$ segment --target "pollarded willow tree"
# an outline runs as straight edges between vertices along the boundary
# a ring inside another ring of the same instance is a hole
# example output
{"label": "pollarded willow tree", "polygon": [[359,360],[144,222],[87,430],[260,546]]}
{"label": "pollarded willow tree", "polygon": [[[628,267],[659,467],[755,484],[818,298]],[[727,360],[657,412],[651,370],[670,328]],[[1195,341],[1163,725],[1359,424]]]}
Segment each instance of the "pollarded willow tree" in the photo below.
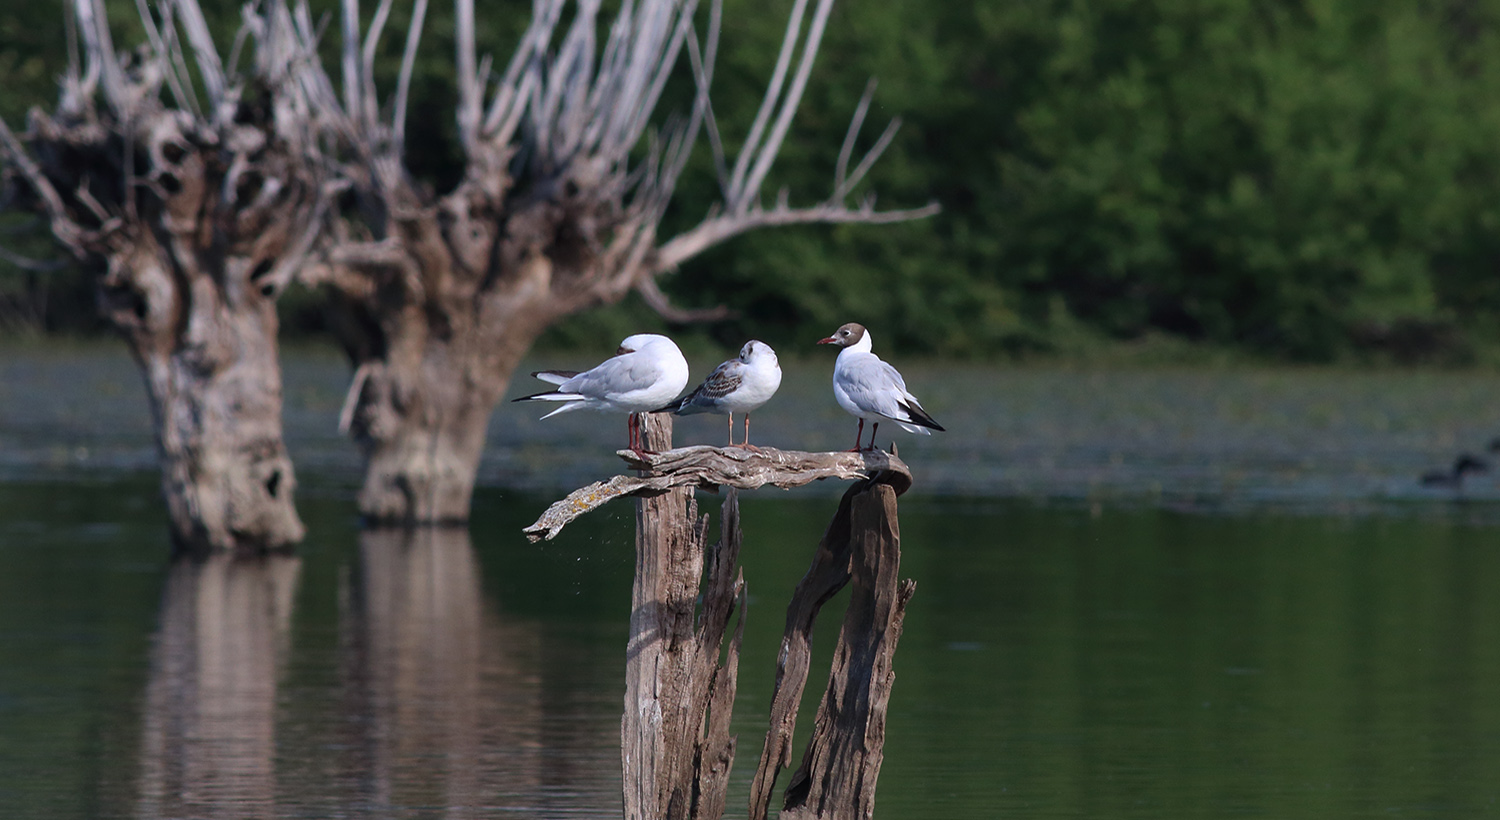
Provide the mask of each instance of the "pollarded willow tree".
{"label": "pollarded willow tree", "polygon": [[70,11],[71,57],[55,113],[32,109],[27,132],[19,137],[0,121],[6,180],[19,200],[44,216],[62,249],[98,270],[98,299],[102,312],[123,335],[143,372],[152,408],[172,533],[179,549],[255,551],[280,548],[300,540],[304,531],[293,504],[294,473],[283,443],[275,301],[312,248],[327,195],[318,109],[310,104],[316,78],[315,31],[305,6],[292,13],[282,0],[261,0],[244,8],[242,27],[227,60],[222,58],[196,0],[159,0],[153,8],[137,3],[148,43],[125,54],[115,52],[102,0],[73,0]]}
{"label": "pollarded willow tree", "polygon": [[[332,234],[326,265],[307,268],[307,281],[332,289],[345,319],[337,324],[355,372],[343,420],[367,459],[360,510],[374,521],[423,522],[465,520],[490,415],[520,359],[543,330],[566,315],[621,299],[633,290],[671,321],[704,317],[671,307],[657,279],[707,248],[754,228],[803,223],[886,223],[928,215],[937,207],[877,212],[870,198],[850,206],[850,196],[896,132],[894,121],[850,169],[869,96],[856,109],[825,200],[804,208],[790,205],[785,192],[768,208],[760,193],[806,87],[833,2],[796,0],[762,104],[736,156],[726,155],[709,97],[722,8],[713,0],[701,37],[697,29],[698,0],[625,0],[599,44],[600,0],[535,0],[531,22],[503,73],[476,58],[474,0],[456,0],[457,123],[466,163],[462,180],[446,195],[430,195],[409,176],[403,153],[403,131],[412,65],[427,0],[416,0],[397,84],[383,115],[372,64],[392,0],[381,0],[367,31],[360,32],[358,0],[343,0],[342,94],[321,101],[339,112],[356,148],[344,170],[352,192]],[[694,228],[662,238],[657,230],[700,132],[707,132],[723,198]],[[653,114],[671,76],[685,63],[696,90],[690,112],[658,121]]]}

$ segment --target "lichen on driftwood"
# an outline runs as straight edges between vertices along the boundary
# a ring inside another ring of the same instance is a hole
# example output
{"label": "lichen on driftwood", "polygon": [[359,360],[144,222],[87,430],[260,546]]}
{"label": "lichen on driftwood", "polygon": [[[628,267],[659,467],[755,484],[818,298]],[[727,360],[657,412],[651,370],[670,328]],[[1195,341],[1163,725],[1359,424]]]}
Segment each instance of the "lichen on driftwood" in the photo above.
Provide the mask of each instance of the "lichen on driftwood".
{"label": "lichen on driftwood", "polygon": [[748,490],[770,485],[786,489],[829,478],[853,480],[879,477],[881,482],[891,485],[898,495],[910,487],[912,481],[909,469],[895,454],[878,451],[816,453],[762,448],[755,450],[701,446],[674,449],[641,457],[626,449],[617,452],[632,468],[643,471],[643,475],[620,475],[582,487],[550,506],[536,522],[523,530],[531,541],[552,540],[569,522],[617,497],[655,494],[677,487],[715,488],[722,485]]}

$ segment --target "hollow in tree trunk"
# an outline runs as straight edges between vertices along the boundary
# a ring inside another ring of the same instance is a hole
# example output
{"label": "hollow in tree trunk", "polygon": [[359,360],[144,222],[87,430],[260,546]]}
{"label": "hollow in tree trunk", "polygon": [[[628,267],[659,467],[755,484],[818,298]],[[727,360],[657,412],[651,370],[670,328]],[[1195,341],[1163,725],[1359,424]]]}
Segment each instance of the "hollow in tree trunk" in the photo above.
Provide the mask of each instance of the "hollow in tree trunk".
{"label": "hollow in tree trunk", "polygon": [[[53,116],[34,108],[24,141],[0,121],[0,154],[18,202],[44,215],[59,246],[102,273],[97,281],[101,311],[124,337],[143,372],[154,418],[171,533],[178,550],[256,552],[283,548],[300,540],[304,531],[293,504],[295,477],[282,439],[282,396],[275,301],[310,250],[327,203],[317,121],[307,116],[305,72],[315,56],[316,33],[306,16],[296,19],[281,0],[245,8],[243,36],[250,65],[245,73],[226,72],[195,1],[177,0],[165,18],[142,16],[151,41],[123,62],[113,50],[101,0],[74,0],[71,7],[86,69],[75,59],[62,79],[62,97]],[[198,71],[188,72],[189,51]]]}
{"label": "hollow in tree trunk", "polygon": [[[282,392],[276,340],[277,318],[273,302],[252,290],[234,304],[214,283],[235,280],[233,273],[195,269],[178,261],[176,278],[167,273],[169,265],[146,241],[113,259],[103,285],[100,302],[126,339],[143,373],[151,405],[162,472],[162,487],[174,543],[179,550],[253,552],[283,548],[300,541],[305,531],[293,503],[294,471],[282,439]],[[171,313],[176,320],[165,326],[151,321],[153,313]],[[154,293],[156,303],[142,292]]]}

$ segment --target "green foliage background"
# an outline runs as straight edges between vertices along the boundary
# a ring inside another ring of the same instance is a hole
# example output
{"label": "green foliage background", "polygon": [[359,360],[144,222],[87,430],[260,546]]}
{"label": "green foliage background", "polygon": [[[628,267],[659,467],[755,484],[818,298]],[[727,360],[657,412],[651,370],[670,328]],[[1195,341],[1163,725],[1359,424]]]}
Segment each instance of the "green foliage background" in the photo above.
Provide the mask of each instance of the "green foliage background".
{"label": "green foliage background", "polygon": [[[849,320],[863,321],[901,351],[975,357],[1045,353],[1080,355],[1116,344],[1200,345],[1278,359],[1323,360],[1373,357],[1449,361],[1498,358],[1500,305],[1500,167],[1495,156],[1500,124],[1500,0],[1410,3],[1391,0],[1025,0],[943,4],[913,0],[845,0],[836,8],[809,90],[766,191],[788,188],[794,203],[822,198],[849,116],[870,76],[880,81],[865,144],[890,116],[902,116],[905,126],[867,185],[887,208],[941,202],[940,217],[894,227],[812,227],[748,234],[692,262],[664,284],[682,305],[732,305],[740,318],[696,332],[736,347],[747,335],[798,346]],[[755,112],[791,0],[725,0],[725,29],[713,100],[732,150]],[[0,114],[16,126],[29,105],[49,102],[65,59],[61,7],[54,3],[14,3],[0,11]],[[410,166],[439,187],[458,173],[452,126],[451,14],[440,1],[429,24],[414,97]],[[656,319],[640,304],[630,301],[565,323],[546,339],[553,344],[603,344]],[[47,328],[75,326],[91,309],[82,276],[61,274],[38,283],[54,306],[38,320]],[[683,185],[668,227],[696,222],[717,195],[705,145]],[[504,56],[531,4],[510,0],[480,4],[482,44]],[[317,326],[315,299],[308,294],[287,302],[290,331]],[[132,2],[110,0],[123,42],[131,42]],[[0,298],[22,305],[26,277],[0,276]],[[227,33],[238,4],[221,2],[212,10]]]}

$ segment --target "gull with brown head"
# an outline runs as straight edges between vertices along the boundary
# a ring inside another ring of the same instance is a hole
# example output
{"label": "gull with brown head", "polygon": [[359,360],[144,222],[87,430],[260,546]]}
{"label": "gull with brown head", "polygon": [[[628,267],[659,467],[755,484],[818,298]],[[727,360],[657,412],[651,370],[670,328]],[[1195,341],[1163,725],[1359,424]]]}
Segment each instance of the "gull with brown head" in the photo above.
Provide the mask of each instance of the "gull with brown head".
{"label": "gull with brown head", "polygon": [[930,430],[944,431],[943,427],[928,415],[914,395],[907,390],[903,377],[895,368],[872,353],[871,335],[865,327],[857,323],[848,323],[839,328],[832,336],[820,340],[817,344],[829,344],[841,347],[834,369],[833,386],[835,397],[840,406],[859,420],[855,446],[852,451],[859,451],[864,421],[872,420],[872,433],[868,449],[875,449],[875,435],[881,420],[890,419],[908,432],[930,436]]}

